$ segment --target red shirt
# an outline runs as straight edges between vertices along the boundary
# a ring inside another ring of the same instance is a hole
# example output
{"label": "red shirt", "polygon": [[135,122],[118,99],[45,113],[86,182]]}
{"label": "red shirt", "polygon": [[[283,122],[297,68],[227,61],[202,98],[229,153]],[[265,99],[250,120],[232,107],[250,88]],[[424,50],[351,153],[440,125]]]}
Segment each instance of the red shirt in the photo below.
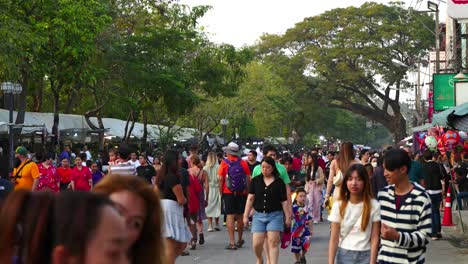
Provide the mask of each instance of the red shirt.
{"label": "red shirt", "polygon": [[293,158],[292,169],[296,171],[300,171],[301,169],[302,164],[302,160],[299,158],[294,157],[295,158]]}
{"label": "red shirt", "polygon": [[91,187],[89,183],[90,180],[92,180],[92,176],[90,171],[88,167],[82,166],[81,170],[80,170],[76,167],[73,168],[72,176],[71,178],[74,182],[74,186],[75,190],[80,191],[89,191]]}
{"label": "red shirt", "polygon": [[202,191],[202,187],[196,176],[190,175],[189,196],[189,200],[188,198],[189,203],[188,205],[189,213],[193,214],[198,212],[200,208],[200,199],[199,201],[200,192]]}
{"label": "red shirt", "polygon": [[[232,194],[232,192],[227,188],[225,179],[228,171],[228,164],[223,160],[220,165],[218,171],[218,175],[222,178],[224,183],[223,186],[223,193],[226,194]],[[247,162],[243,160],[241,160],[241,165],[243,168],[246,175],[250,175],[250,170]],[[239,157],[232,156],[229,156],[226,158],[230,161],[235,161],[239,159]],[[248,191],[246,189],[245,193],[246,195]]]}
{"label": "red shirt", "polygon": [[72,169],[71,168],[67,168],[59,167],[57,170],[57,172],[60,178],[60,182],[63,183],[69,183],[71,180]]}
{"label": "red shirt", "polygon": [[58,192],[59,188],[58,183],[60,182],[60,178],[58,174],[57,173],[57,169],[52,165],[51,165],[47,168],[41,163],[39,163],[38,166],[39,172],[41,176],[40,175],[39,182],[37,188],[37,190],[49,190],[53,192]]}

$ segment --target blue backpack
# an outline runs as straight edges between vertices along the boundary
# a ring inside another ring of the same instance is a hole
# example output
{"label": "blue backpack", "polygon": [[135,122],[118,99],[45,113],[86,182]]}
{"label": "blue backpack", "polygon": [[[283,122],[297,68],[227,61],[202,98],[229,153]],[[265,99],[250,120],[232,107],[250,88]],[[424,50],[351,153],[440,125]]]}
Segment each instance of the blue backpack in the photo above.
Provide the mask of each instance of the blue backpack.
{"label": "blue backpack", "polygon": [[230,191],[235,192],[243,192],[247,187],[247,176],[241,164],[241,159],[239,158],[238,160],[234,161],[229,161],[229,160],[225,158],[224,160],[228,166],[228,170],[226,180],[226,186]]}

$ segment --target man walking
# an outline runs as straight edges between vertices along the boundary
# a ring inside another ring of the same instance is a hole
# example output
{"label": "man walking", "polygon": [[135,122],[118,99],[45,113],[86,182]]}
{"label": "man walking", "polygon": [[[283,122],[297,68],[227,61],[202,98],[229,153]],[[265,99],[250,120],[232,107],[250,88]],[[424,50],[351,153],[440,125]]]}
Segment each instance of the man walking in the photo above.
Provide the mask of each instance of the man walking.
{"label": "man walking", "polygon": [[381,206],[381,216],[382,220],[381,233],[381,248],[379,252],[378,259],[378,264],[395,263],[401,263],[416,264],[425,262],[425,258],[426,246],[429,242],[428,238],[431,231],[431,201],[427,193],[420,185],[410,182],[408,173],[411,168],[411,160],[406,152],[400,149],[392,149],[386,153],[384,160],[385,177],[390,185],[378,194],[378,199]]}
{"label": "man walking", "polygon": [[[220,191],[224,201],[225,209],[225,213],[227,216],[227,226],[229,237],[229,243],[226,248],[228,250],[235,250],[242,247],[245,242],[242,238],[244,226],[243,225],[243,215],[245,207],[247,195],[247,187],[250,180],[250,171],[247,162],[240,158],[241,154],[239,146],[236,143],[232,142],[222,149],[226,153],[227,157],[223,159],[218,170]],[[237,224],[238,240],[236,244],[235,240],[235,228],[234,226],[237,219]],[[233,187],[233,183],[243,187]],[[242,177],[246,177],[243,180]]]}
{"label": "man walking", "polygon": [[250,172],[250,174],[252,174],[255,167],[261,163],[258,161],[257,160],[257,152],[254,150],[250,150],[248,154],[247,155],[247,160]]}
{"label": "man walking", "polygon": [[17,164],[19,165],[14,168],[12,181],[15,186],[15,190],[23,189],[32,191],[36,190],[39,180],[40,175],[38,167],[32,160],[28,158],[28,153],[25,147],[19,147],[15,151],[16,155],[15,159]]}

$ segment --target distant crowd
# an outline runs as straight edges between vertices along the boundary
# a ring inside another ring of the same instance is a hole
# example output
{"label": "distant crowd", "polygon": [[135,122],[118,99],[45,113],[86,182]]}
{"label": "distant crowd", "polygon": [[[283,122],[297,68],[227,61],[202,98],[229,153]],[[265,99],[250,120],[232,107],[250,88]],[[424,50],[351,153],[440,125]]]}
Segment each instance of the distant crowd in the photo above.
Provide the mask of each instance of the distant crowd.
{"label": "distant crowd", "polygon": [[356,149],[350,142],[342,143],[339,152],[316,150],[295,152],[281,151],[270,145],[254,150],[244,149],[232,141],[219,153],[214,152],[200,153],[197,146],[192,146],[187,151],[169,150],[161,156],[151,157],[123,145],[108,151],[108,159],[98,158],[94,160],[86,146],[77,155],[73,155],[67,146],[59,155],[35,153],[33,158],[25,147],[16,148],[15,166],[11,179],[0,179],[0,263],[174,263],[179,256],[190,255],[190,250],[202,250],[205,243],[204,223],[207,219],[207,232],[216,232],[226,229],[229,239],[224,248],[228,250],[237,250],[245,246],[244,231],[249,228],[252,233],[252,247],[258,263],[278,263],[279,250],[290,246],[295,264],[306,263],[313,236],[314,225],[322,223],[326,215],[330,224],[329,263],[424,263],[427,242],[442,238],[440,208],[450,186],[454,189],[458,208],[462,208],[468,193],[468,181],[465,161],[461,155],[453,155],[450,159],[428,150],[414,158],[410,147],[379,152],[367,149]]}

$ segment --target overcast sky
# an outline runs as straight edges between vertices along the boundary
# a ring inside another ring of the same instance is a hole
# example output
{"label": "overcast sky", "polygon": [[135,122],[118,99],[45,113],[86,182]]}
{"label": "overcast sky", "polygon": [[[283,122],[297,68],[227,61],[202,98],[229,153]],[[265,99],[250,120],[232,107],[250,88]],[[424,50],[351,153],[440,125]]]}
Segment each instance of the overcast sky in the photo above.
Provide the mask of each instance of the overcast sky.
{"label": "overcast sky", "polygon": [[[180,0],[179,2],[190,6],[205,5],[213,6],[212,8],[200,22],[209,36],[211,40],[217,43],[228,43],[240,47],[246,44],[250,45],[255,43],[263,33],[283,33],[289,28],[293,27],[296,23],[301,21],[306,17],[314,16],[334,8],[352,6],[359,6],[368,1],[364,0]],[[407,7],[412,7],[421,10],[427,10],[427,0],[403,0]],[[445,17],[444,13],[446,4],[441,3],[441,19]],[[374,2],[389,3],[389,0],[374,0]],[[439,0],[433,0],[435,3]]]}

